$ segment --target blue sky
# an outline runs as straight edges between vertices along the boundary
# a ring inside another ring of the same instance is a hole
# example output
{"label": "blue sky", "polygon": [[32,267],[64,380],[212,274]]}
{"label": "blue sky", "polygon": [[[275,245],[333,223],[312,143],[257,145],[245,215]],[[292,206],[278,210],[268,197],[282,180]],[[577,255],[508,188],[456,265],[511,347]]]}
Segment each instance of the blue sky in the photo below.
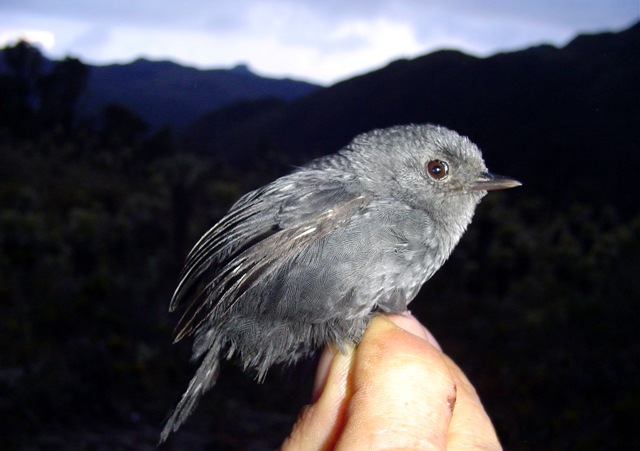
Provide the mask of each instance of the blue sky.
{"label": "blue sky", "polygon": [[264,76],[297,78],[327,85],[380,67],[395,59],[416,57],[442,48],[453,48],[481,56],[542,43],[563,45],[577,34],[623,29],[640,20],[640,0],[353,0],[224,0],[94,0],[0,0],[0,45],[6,45],[21,37],[38,43],[48,56],[58,58],[71,55],[93,64],[127,62],[138,57],[166,59],[201,68],[223,68],[242,63]]}

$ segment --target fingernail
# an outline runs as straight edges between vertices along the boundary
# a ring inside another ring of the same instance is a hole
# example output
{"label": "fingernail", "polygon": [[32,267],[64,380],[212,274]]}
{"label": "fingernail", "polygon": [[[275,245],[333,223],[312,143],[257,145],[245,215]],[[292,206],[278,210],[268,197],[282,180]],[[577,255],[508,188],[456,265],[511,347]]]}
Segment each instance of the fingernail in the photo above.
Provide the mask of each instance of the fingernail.
{"label": "fingernail", "polygon": [[434,337],[427,328],[422,325],[409,311],[407,311],[400,315],[387,315],[387,317],[397,326],[423,339],[437,349],[442,352],[442,348]]}

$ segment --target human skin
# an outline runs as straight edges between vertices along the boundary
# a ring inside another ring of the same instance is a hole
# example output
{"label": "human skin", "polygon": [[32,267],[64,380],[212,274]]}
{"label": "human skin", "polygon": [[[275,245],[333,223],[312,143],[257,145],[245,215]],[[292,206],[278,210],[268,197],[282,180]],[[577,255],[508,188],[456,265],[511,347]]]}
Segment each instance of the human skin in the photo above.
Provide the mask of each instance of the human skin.
{"label": "human skin", "polygon": [[319,364],[312,404],[304,408],[290,435],[282,445],[282,450],[434,449],[473,449],[496,450],[502,449],[492,424],[474,388],[459,367],[443,353],[434,338],[414,317],[407,313],[403,315],[379,315],[373,318],[359,345],[347,347],[344,353],[332,347],[325,350]]}

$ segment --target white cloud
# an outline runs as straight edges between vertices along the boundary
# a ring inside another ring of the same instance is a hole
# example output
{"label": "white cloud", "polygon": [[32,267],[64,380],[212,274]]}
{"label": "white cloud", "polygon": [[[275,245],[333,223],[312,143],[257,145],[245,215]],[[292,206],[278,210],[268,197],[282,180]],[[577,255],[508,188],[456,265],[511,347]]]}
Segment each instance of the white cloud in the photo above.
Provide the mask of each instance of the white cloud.
{"label": "white cloud", "polygon": [[53,32],[47,30],[29,29],[6,29],[1,31],[0,32],[0,47],[4,47],[8,45],[12,45],[21,40],[38,46],[45,50],[51,50],[55,44],[55,36]]}
{"label": "white cloud", "polygon": [[297,0],[186,0],[179,2],[168,0],[110,0],[53,2],[44,0],[4,0],[0,5],[0,35],[21,30],[34,30],[47,33],[51,38],[39,37],[52,57],[61,57],[70,54],[92,63],[122,62],[141,56],[157,59],[169,59],[201,67],[227,67],[240,63],[247,63],[263,75],[289,76],[328,83],[367,71],[401,57],[413,57],[445,46],[483,55],[544,42],[563,44],[578,31],[596,31],[627,26],[640,17],[638,0],[563,0],[543,0],[536,2],[505,0],[489,0],[482,2],[471,0]]}

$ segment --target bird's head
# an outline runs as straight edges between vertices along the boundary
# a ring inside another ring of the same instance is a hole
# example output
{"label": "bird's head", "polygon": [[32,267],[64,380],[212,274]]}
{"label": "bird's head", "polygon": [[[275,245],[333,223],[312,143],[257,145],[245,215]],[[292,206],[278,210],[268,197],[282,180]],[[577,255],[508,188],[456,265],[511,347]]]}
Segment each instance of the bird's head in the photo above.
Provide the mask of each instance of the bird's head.
{"label": "bird's head", "polygon": [[492,174],[488,171],[478,147],[467,138],[443,127],[428,124],[400,126],[378,130],[358,136],[349,147],[353,166],[366,187],[374,193],[400,201],[413,208],[424,210],[436,221],[465,228],[471,220],[477,203],[491,190],[505,189],[519,186],[520,182],[510,178]]}

